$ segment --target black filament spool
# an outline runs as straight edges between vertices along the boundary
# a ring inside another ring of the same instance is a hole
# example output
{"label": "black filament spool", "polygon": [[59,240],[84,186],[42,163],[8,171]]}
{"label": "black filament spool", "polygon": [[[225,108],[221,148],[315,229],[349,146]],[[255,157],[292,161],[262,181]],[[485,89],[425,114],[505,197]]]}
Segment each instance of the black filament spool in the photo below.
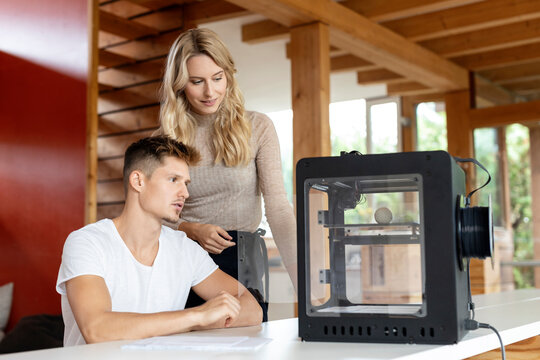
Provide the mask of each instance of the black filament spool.
{"label": "black filament spool", "polygon": [[493,230],[491,204],[487,207],[460,207],[461,197],[458,197],[457,218],[457,247],[458,251],[460,268],[463,269],[463,262],[467,259],[473,258],[482,259],[493,256],[493,250],[494,246],[493,237]]}

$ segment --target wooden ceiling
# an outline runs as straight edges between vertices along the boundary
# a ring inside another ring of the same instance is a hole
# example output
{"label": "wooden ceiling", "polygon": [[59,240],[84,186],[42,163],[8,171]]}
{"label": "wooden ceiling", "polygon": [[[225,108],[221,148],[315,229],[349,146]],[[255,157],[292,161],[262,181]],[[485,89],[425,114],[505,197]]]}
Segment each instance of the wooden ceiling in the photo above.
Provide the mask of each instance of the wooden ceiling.
{"label": "wooden ceiling", "polygon": [[447,92],[469,86],[469,72],[474,74],[476,91],[492,104],[502,104],[540,99],[540,0],[348,0],[336,2],[325,0],[99,0],[99,56],[100,114],[117,110],[112,101],[107,101],[107,94],[117,96],[124,90],[137,84],[146,86],[137,91],[123,94],[127,102],[133,101],[133,107],[148,102],[155,103],[156,99],[140,99],[158,87],[164,58],[172,41],[184,29],[214,21],[257,13],[268,19],[242,26],[242,39],[248,43],[259,43],[289,36],[290,27],[320,20],[330,26],[331,44],[331,72],[355,70],[358,84],[386,83],[389,95],[414,95]]}

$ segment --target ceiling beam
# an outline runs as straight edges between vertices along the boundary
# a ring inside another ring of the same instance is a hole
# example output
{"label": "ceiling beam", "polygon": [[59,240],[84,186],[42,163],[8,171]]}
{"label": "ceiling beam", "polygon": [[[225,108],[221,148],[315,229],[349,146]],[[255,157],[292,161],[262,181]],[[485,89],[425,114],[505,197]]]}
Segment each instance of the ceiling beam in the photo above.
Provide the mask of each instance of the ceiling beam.
{"label": "ceiling beam", "polygon": [[524,64],[514,65],[502,68],[482,71],[477,74],[496,83],[503,84],[519,81],[535,79],[540,77],[540,61],[533,62]]}
{"label": "ceiling beam", "polygon": [[417,79],[427,86],[443,91],[468,88],[468,76],[466,70],[417,45],[405,39],[399,35],[369,20],[365,17],[341,5],[330,0],[320,0],[308,2],[299,0],[230,0],[230,2],[266,17],[288,27],[319,21],[329,25],[332,45],[349,52],[359,57],[368,58],[376,64],[401,75]]}
{"label": "ceiling beam", "polygon": [[419,45],[445,57],[454,57],[466,55],[511,47],[540,42],[540,19],[527,21],[480,30],[467,33],[419,42]]}
{"label": "ceiling beam", "polygon": [[118,54],[113,53],[103,49],[99,49],[99,65],[107,67],[116,66],[124,64],[132,64],[136,62],[136,60],[130,57]]}
{"label": "ceiling beam", "polygon": [[388,21],[420,14],[431,13],[437,11],[479,2],[484,0],[396,0],[351,0],[342,2],[343,5],[365,16],[371,20],[377,22]]}
{"label": "ceiling beam", "polygon": [[102,10],[99,13],[99,22],[100,30],[102,30],[110,33],[130,40],[150,35],[155,35],[159,33],[158,30],[132,21]]}
{"label": "ceiling beam", "polygon": [[540,121],[540,100],[536,101],[490,107],[479,109],[472,109],[469,111],[470,123],[473,128],[492,127],[496,127],[510,125],[516,123],[527,123],[536,121],[536,122]]}
{"label": "ceiling beam", "polygon": [[505,25],[517,22],[521,22],[540,18],[540,1],[536,0],[490,0],[474,3],[468,5],[420,15],[416,14],[408,18],[385,22],[382,25],[400,34],[409,40],[420,41],[468,32],[480,30],[491,27]]}
{"label": "ceiling beam", "polygon": [[383,83],[405,82],[407,80],[400,75],[388,70],[384,69],[375,69],[371,70],[361,71],[357,72],[357,83],[361,85],[367,85]]}
{"label": "ceiling beam", "polygon": [[515,65],[540,60],[540,43],[533,43],[500,50],[495,50],[482,53],[451,58],[450,59],[459,65],[473,71],[477,71],[489,69],[493,69],[515,64]]}
{"label": "ceiling beam", "polygon": [[237,17],[249,15],[251,13],[244,8],[243,8],[223,0],[207,0],[203,1],[198,1],[192,2],[183,6],[185,19],[196,24],[201,24],[229,19]]}
{"label": "ceiling beam", "polygon": [[335,72],[369,70],[373,70],[378,67],[372,63],[352,55],[341,55],[341,56],[330,57],[330,64],[331,72]]}
{"label": "ceiling beam", "polygon": [[412,81],[403,82],[391,83],[387,84],[387,96],[413,96],[434,93],[438,92],[436,90],[420,83]]}
{"label": "ceiling beam", "polygon": [[145,7],[152,10],[158,10],[163,8],[169,6],[177,4],[182,4],[187,2],[187,0],[126,0],[128,1]]}
{"label": "ceiling beam", "polygon": [[[350,0],[340,2],[341,5],[350,9],[364,16],[370,20],[375,22],[392,20],[397,18],[415,15],[433,11],[451,8],[457,6],[480,2],[485,0],[432,0],[428,1],[424,0],[388,0],[384,1],[378,0]],[[242,41],[249,43],[257,43],[274,40],[280,38],[287,38],[289,35],[289,28],[271,20],[263,20],[242,26]]]}

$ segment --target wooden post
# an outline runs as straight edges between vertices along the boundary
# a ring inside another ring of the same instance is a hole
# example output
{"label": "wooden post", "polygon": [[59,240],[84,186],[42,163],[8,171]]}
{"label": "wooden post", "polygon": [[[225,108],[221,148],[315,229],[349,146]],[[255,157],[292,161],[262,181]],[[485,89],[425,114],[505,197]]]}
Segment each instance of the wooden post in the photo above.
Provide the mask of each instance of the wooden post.
{"label": "wooden post", "polygon": [[[540,181],[540,126],[536,126],[534,127],[529,127],[530,148],[529,152],[530,156],[531,180],[531,204],[533,228],[534,258],[536,260],[540,259]],[[536,267],[534,272],[535,276],[535,287],[540,288],[540,267]]]}
{"label": "wooden post", "polygon": [[97,163],[98,159],[97,150],[98,122],[97,106],[98,100],[98,75],[99,53],[98,48],[99,26],[99,0],[91,0],[88,2],[89,49],[89,60],[87,86],[87,141],[86,150],[87,168],[85,202],[85,224],[92,223],[97,220],[97,171],[98,167]]}
{"label": "wooden post", "polygon": [[291,28],[291,62],[293,125],[293,162],[295,165],[300,158],[315,156],[329,156],[331,152],[329,118],[330,84],[329,30],[327,25],[320,23],[312,23]]}
{"label": "wooden post", "polygon": [[402,147],[401,151],[408,152],[417,150],[416,133],[416,110],[418,103],[412,100],[411,97],[401,97],[401,116],[403,120],[401,124],[402,140]]}

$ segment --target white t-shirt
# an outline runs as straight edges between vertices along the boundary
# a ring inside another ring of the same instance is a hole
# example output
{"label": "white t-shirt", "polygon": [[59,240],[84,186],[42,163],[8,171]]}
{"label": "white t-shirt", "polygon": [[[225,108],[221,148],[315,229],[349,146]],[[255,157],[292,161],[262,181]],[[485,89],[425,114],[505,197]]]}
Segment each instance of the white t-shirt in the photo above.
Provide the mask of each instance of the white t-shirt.
{"label": "white t-shirt", "polygon": [[206,252],[196,243],[188,238],[185,233],[162,226],[159,242],[158,253],[152,266],[143,265],[135,259],[120,236],[112,220],[104,219],[71,233],[65,243],[56,288],[61,297],[62,312],[65,325],[64,347],[86,343],[76,323],[66,295],[65,282],[80,275],[97,275],[104,279],[111,297],[112,311],[123,312],[151,313],[184,309],[190,288],[201,282],[217,269],[217,266]]}

